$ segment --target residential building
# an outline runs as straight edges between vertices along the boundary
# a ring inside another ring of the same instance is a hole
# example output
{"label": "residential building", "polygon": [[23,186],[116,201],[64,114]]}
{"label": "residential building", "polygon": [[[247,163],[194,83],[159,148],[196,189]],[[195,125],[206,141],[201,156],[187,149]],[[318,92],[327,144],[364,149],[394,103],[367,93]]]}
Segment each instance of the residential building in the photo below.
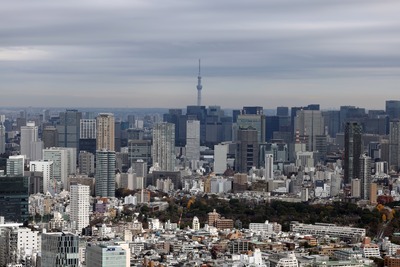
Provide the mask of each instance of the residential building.
{"label": "residential building", "polygon": [[70,185],[70,221],[75,223],[75,229],[80,233],[82,229],[88,226],[90,217],[89,218],[90,200],[90,187],[86,185],[76,184],[76,185]]}
{"label": "residential building", "polygon": [[175,153],[175,125],[170,123],[156,123],[153,129],[153,141],[152,154],[153,166],[157,162],[161,170],[168,171],[174,171],[175,167],[175,162],[176,158]]}
{"label": "residential building", "polygon": [[115,152],[113,151],[100,150],[96,152],[96,161],[95,182],[95,186],[96,196],[109,197],[115,197]]}

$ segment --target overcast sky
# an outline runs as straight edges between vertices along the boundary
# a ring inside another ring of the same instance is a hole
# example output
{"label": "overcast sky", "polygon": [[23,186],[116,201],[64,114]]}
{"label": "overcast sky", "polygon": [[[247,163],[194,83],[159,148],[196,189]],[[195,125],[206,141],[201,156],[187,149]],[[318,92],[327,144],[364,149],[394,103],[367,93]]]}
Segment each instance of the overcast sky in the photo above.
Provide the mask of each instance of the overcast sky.
{"label": "overcast sky", "polygon": [[257,104],[270,109],[280,105],[294,106],[320,103],[323,108],[333,108],[350,104],[363,107],[383,109],[385,99],[400,99],[400,0],[177,0],[15,0],[0,2],[0,106],[135,107],[183,107],[196,103],[198,62],[201,57],[203,84],[203,105],[219,105],[226,108]]}

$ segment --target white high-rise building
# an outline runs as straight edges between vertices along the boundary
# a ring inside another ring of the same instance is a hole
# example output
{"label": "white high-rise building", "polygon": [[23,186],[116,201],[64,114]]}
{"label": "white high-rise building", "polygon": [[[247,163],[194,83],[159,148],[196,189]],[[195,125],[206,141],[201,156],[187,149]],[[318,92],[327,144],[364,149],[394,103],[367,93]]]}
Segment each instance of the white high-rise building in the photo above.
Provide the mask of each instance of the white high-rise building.
{"label": "white high-rise building", "polygon": [[96,119],[81,119],[80,122],[80,139],[96,139]]}
{"label": "white high-rise building", "polygon": [[369,157],[364,154],[362,155],[361,155],[359,159],[360,163],[360,172],[359,177],[360,181],[361,193],[361,198],[364,199],[368,200],[370,198],[371,184],[372,180],[371,175],[371,158]]}
{"label": "white high-rise building", "polygon": [[75,223],[75,229],[79,232],[85,227],[89,225],[90,193],[90,187],[86,185],[76,184],[78,185],[70,185],[70,196],[71,198],[70,203],[71,207],[70,212],[70,221]]}
{"label": "white high-rise building", "polygon": [[154,126],[152,135],[153,139],[152,153],[153,165],[157,162],[162,171],[174,171],[175,167],[175,162],[176,158],[175,151],[175,125],[171,123],[167,123],[158,123]]}
{"label": "white high-rise building", "polygon": [[31,161],[30,164],[30,171],[33,172],[42,172],[43,174],[43,191],[45,194],[48,190],[48,188],[52,186],[51,182],[54,182],[54,175],[53,162],[51,161],[46,161],[40,160],[42,161]]}
{"label": "white high-rise building", "polygon": [[7,159],[6,174],[12,176],[20,176],[24,175],[24,166],[25,156],[23,155],[19,155],[15,156],[11,156]]}
{"label": "white high-rise building", "polygon": [[48,149],[44,149],[43,152],[43,157],[45,161],[52,161],[53,163],[53,167],[54,179],[59,182],[62,182],[65,188],[67,184],[68,170],[68,152],[66,149],[60,148],[50,148]]}
{"label": "white high-rise building", "polygon": [[228,152],[229,144],[219,144],[214,146],[214,173],[217,174],[222,174],[226,171],[227,167],[227,156]]}
{"label": "white high-rise building", "polygon": [[186,141],[186,158],[190,161],[198,161],[200,158],[200,121],[196,120],[187,120],[187,125],[186,130],[187,128]]}
{"label": "white high-rise building", "polygon": [[274,161],[273,154],[266,154],[265,157],[265,179],[273,179],[274,177]]}
{"label": "white high-rise building", "polygon": [[36,152],[37,151],[32,151],[32,148],[36,148],[35,142],[39,142],[38,137],[38,128],[39,127],[35,126],[35,122],[27,122],[26,126],[21,126],[20,151],[21,155],[25,155],[28,160],[37,160],[36,155],[33,155],[32,152]]}

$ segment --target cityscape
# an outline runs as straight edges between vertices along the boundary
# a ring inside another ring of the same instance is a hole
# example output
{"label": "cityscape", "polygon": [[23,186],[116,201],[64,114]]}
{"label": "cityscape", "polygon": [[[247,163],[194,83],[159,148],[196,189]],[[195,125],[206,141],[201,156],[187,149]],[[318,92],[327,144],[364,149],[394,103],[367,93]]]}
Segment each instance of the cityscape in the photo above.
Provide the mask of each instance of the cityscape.
{"label": "cityscape", "polygon": [[400,3],[393,0],[318,1],[308,0],[189,1],[91,0],[60,2],[38,0],[33,2],[9,1],[0,7],[0,267],[292,267],[400,267],[400,117],[398,32]]}

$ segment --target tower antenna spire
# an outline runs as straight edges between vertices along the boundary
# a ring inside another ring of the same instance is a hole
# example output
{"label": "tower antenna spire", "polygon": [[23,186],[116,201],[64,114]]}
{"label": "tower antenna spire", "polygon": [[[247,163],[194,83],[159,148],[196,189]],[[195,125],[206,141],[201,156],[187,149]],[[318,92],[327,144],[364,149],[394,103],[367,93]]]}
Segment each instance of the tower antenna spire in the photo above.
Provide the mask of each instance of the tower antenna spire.
{"label": "tower antenna spire", "polygon": [[201,92],[202,88],[201,79],[201,61],[199,58],[199,68],[198,77],[197,92],[198,92],[197,97],[197,106],[201,106]]}

